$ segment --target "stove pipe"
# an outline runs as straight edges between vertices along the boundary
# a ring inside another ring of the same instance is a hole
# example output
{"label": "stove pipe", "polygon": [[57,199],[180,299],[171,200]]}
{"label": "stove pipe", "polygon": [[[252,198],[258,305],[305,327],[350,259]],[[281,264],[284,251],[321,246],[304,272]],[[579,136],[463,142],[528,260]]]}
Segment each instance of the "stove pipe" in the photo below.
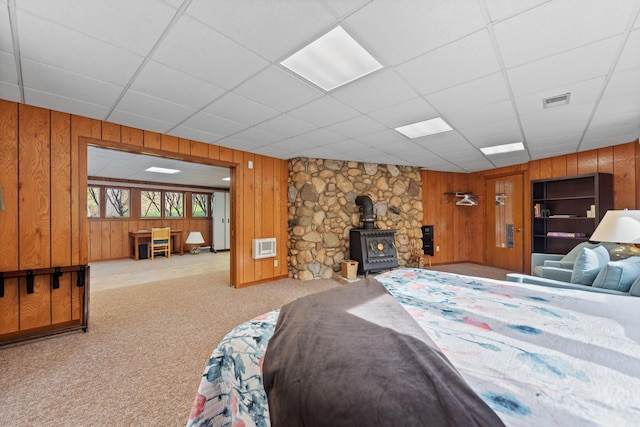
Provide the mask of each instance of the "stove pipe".
{"label": "stove pipe", "polygon": [[354,200],[357,206],[361,207],[361,213],[360,220],[363,224],[363,229],[374,229],[375,217],[373,211],[373,204],[371,198],[368,196],[359,196]]}

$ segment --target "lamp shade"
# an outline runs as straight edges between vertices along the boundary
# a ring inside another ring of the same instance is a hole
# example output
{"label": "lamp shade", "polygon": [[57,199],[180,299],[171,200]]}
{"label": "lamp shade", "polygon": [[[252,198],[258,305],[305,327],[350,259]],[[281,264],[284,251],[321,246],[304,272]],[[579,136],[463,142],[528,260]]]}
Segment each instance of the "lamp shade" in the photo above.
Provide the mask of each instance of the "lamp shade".
{"label": "lamp shade", "polygon": [[185,243],[194,245],[197,244],[202,244],[205,242],[201,233],[202,232],[190,232]]}
{"label": "lamp shade", "polygon": [[602,242],[625,243],[635,244],[640,242],[640,210],[626,210],[610,210],[606,212],[590,239],[592,241]]}

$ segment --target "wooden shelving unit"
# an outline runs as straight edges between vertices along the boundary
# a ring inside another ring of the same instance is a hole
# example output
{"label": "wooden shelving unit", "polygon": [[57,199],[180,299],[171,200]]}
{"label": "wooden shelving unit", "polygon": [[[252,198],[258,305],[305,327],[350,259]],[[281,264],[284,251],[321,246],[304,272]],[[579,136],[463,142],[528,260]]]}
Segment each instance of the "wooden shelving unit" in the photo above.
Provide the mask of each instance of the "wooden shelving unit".
{"label": "wooden shelving unit", "polygon": [[[613,175],[605,173],[594,173],[540,180],[531,181],[532,189],[532,252],[565,254],[580,242],[588,240],[607,210],[613,209]],[[550,236],[549,232],[578,234],[578,237]],[[593,218],[586,215],[594,205]]]}

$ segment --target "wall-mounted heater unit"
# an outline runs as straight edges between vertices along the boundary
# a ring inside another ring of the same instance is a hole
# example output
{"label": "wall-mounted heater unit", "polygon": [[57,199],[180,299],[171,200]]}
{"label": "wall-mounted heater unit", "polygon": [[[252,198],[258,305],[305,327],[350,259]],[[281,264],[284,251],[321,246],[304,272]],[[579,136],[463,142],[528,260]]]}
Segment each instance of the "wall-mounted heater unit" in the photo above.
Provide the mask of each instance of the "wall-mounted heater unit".
{"label": "wall-mounted heater unit", "polygon": [[259,239],[252,239],[252,255],[253,259],[267,258],[276,256],[276,238],[263,238]]}

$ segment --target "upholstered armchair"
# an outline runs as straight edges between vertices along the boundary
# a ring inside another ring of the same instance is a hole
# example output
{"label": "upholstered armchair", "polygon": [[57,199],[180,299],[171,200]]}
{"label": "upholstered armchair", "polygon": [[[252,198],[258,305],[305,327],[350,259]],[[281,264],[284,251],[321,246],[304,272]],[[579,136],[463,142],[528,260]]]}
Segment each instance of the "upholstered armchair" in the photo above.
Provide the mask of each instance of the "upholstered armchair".
{"label": "upholstered armchair", "polygon": [[610,243],[598,243],[582,242],[576,246],[570,251],[566,255],[556,254],[532,253],[531,260],[531,273],[533,276],[542,277],[555,280],[570,282],[574,266],[575,261],[578,256],[584,247],[592,249],[598,246],[603,246],[608,250],[616,246],[616,244]]}

